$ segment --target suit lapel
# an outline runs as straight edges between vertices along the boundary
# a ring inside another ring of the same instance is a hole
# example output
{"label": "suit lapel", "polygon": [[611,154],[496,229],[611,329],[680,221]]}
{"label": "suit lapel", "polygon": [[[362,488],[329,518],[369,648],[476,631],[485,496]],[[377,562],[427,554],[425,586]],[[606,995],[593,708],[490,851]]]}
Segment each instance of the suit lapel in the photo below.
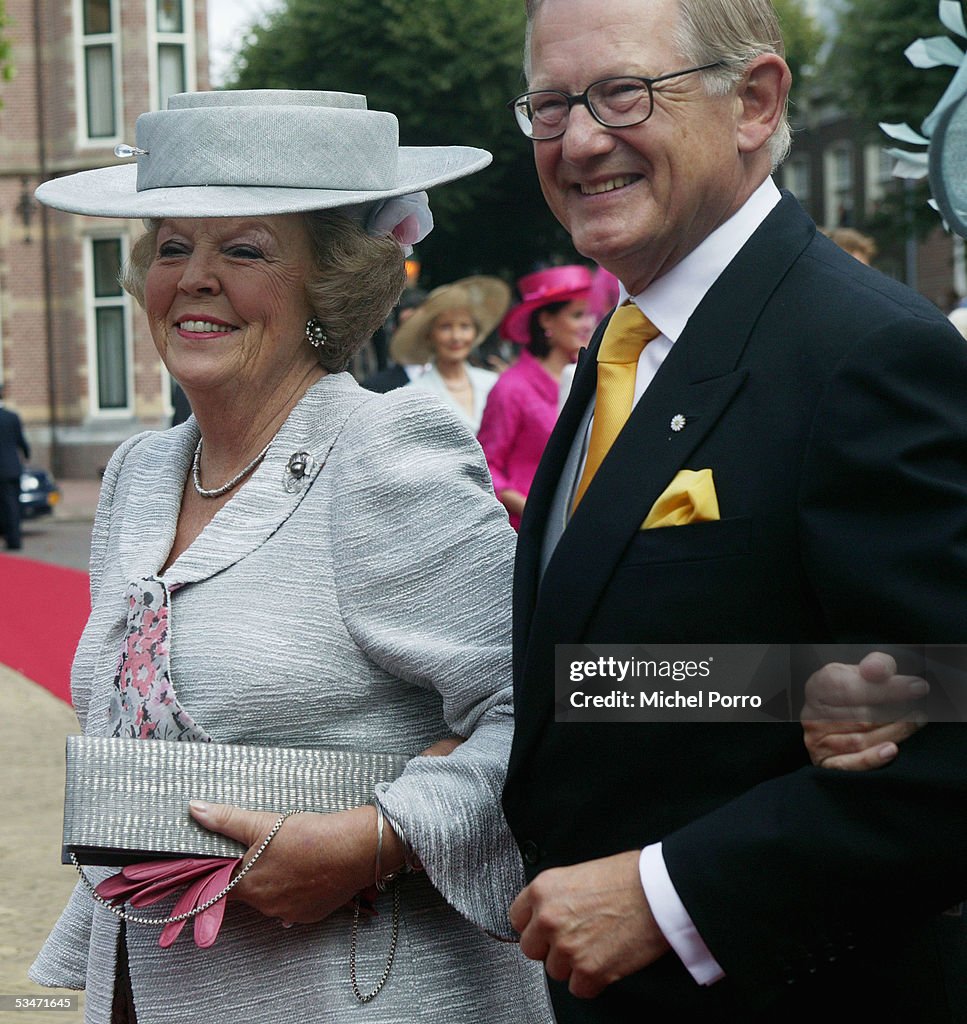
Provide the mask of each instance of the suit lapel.
{"label": "suit lapel", "polygon": [[533,481],[521,520],[515,565],[513,615],[515,671],[518,667],[518,657],[523,655],[531,627],[531,617],[535,604],[540,575],[540,565],[544,534],[557,484],[569,455],[575,436],[596,387],[596,355],[605,329],[610,318],[609,314],[597,328],[587,348],[580,353],[569,396],[550,436]]}

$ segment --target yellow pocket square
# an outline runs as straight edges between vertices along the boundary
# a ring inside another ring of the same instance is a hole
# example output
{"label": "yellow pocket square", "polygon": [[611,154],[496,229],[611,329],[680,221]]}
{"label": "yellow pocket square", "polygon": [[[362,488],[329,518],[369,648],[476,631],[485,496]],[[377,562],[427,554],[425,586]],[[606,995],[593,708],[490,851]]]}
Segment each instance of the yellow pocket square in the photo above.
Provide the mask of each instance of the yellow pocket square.
{"label": "yellow pocket square", "polygon": [[685,470],[678,472],[671,483],[657,500],[639,529],[648,529],[683,525],[704,521],[716,521],[721,518],[711,468],[697,471]]}

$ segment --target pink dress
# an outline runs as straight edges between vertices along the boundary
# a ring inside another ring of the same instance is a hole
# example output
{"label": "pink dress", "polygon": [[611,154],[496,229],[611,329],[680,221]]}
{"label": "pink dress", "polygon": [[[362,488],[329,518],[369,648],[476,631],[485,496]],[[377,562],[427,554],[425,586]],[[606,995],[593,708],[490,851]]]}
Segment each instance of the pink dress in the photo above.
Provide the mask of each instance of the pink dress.
{"label": "pink dress", "polygon": [[[502,374],[489,394],[477,438],[484,451],[497,495],[508,488],[527,495],[538,464],[557,417],[558,409],[558,383],[527,350],[523,350],[517,363]],[[516,530],[519,526],[519,516],[510,514],[510,523]]]}

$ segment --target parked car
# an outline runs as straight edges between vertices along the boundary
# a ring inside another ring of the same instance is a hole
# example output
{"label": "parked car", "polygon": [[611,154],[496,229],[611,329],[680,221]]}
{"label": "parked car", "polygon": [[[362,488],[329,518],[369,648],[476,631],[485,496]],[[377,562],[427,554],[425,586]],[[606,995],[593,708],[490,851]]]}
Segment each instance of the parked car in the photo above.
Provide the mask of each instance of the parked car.
{"label": "parked car", "polygon": [[61,499],[61,493],[54,479],[45,469],[34,466],[27,466],[21,474],[20,481],[20,492],[21,514],[24,519],[50,514],[55,506]]}

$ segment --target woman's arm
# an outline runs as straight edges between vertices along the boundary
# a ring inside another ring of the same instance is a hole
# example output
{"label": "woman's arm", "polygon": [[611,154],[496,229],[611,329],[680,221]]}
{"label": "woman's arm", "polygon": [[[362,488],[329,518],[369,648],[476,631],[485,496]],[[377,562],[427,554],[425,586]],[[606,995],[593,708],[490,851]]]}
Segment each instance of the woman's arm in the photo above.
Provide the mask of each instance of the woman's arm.
{"label": "woman's arm", "polygon": [[396,782],[378,788],[377,797],[388,819],[400,827],[438,889],[457,910],[489,931],[511,937],[507,906],[523,879],[519,854],[504,820],[500,801],[512,734],[510,606],[515,535],[493,495],[481,451],[468,430],[447,411],[396,392],[381,410],[360,409],[354,425],[355,458],[370,469],[364,474],[343,468],[331,525],[339,603],[348,630],[370,659],[404,684],[437,691],[447,728],[468,740],[446,758],[415,758]]}
{"label": "woman's arm", "polygon": [[[488,396],[477,437],[485,455],[496,495],[510,512],[520,514],[523,507],[524,496],[513,488],[509,473],[509,461],[516,443],[521,423],[522,404],[512,385],[514,378],[505,376],[498,381]],[[509,493],[516,494],[520,496],[520,508],[512,508],[502,495]]]}

